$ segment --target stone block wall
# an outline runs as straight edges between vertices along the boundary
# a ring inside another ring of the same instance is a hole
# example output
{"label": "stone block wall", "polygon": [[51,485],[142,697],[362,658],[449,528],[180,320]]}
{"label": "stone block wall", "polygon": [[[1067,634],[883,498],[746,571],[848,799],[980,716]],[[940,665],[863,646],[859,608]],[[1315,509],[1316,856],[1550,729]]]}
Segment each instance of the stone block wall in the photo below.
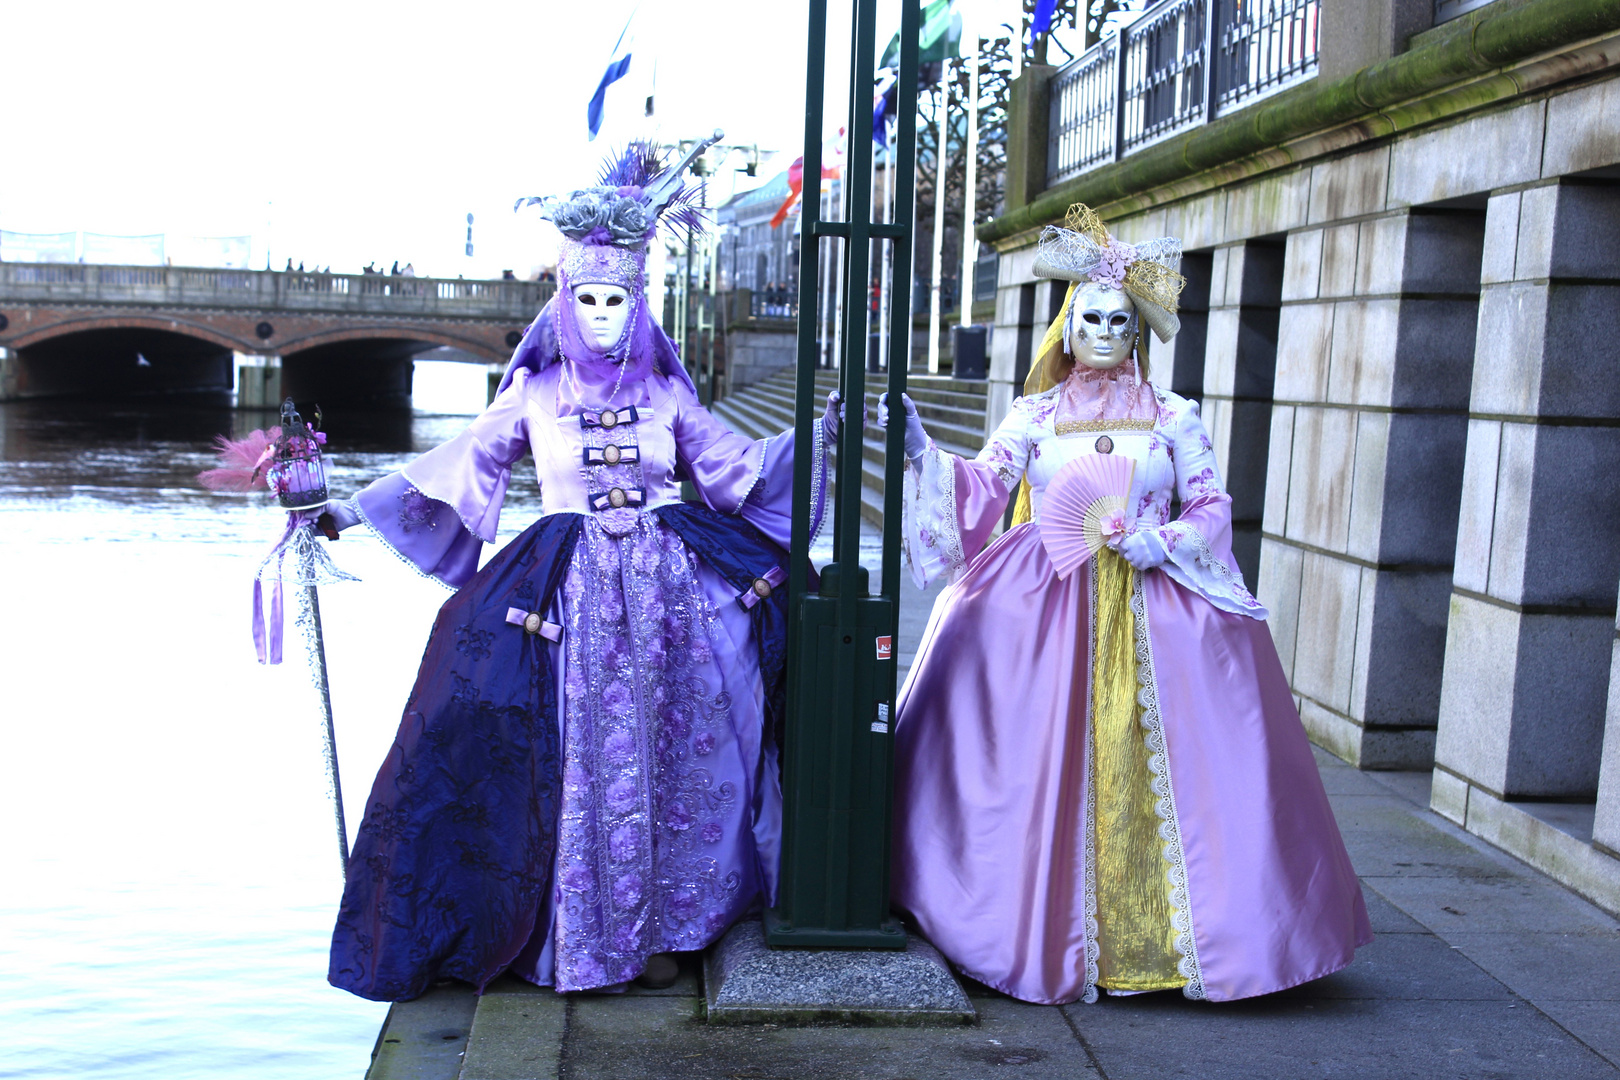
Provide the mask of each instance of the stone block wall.
{"label": "stone block wall", "polygon": [[1438,786],[1472,785],[1497,798],[1592,797],[1597,793],[1608,697],[1615,612],[1615,582],[1620,575],[1620,513],[1606,493],[1620,465],[1620,257],[1620,185],[1559,178],[1493,196],[1489,199],[1487,254],[1481,297],[1436,765]]}

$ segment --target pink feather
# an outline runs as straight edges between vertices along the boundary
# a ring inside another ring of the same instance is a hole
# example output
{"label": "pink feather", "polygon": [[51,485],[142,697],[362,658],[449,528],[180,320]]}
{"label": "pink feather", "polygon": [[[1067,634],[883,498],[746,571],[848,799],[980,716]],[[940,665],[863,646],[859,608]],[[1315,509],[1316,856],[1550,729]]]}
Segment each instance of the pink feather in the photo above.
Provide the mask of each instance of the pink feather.
{"label": "pink feather", "polygon": [[266,469],[274,455],[274,446],[281,433],[280,426],[263,430],[255,430],[242,439],[234,439],[221,435],[215,438],[219,465],[198,474],[198,481],[209,490],[246,492],[258,488],[268,488]]}

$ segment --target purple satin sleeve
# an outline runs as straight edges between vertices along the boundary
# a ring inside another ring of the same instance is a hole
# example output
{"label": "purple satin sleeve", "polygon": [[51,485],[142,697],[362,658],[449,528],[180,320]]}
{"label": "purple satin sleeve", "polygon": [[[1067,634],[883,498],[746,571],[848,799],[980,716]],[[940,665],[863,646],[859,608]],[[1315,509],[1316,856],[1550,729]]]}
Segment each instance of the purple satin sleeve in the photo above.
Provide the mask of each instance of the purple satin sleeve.
{"label": "purple satin sleeve", "polygon": [[512,466],[529,450],[525,406],[530,373],[519,370],[512,383],[462,434],[419,457],[399,472],[381,478],[360,493],[354,500],[368,526],[406,561],[426,575],[456,588],[476,574],[482,543],[494,541]]}
{"label": "purple satin sleeve", "polygon": [[[789,547],[795,439],[792,431],[763,440],[751,440],[733,432],[700,405],[690,391],[677,385],[673,388],[678,407],[674,428],[678,463],[709,507],[727,514],[739,514],[783,547]],[[816,534],[823,515],[826,485],[826,464],[818,422],[815,426],[811,534]]]}
{"label": "purple satin sleeve", "polygon": [[483,541],[465,528],[455,508],[444,502],[430,498],[417,489],[404,473],[396,472],[379,479],[358,494],[354,500],[363,520],[395,553],[423,574],[457,589],[476,573]]}
{"label": "purple satin sleeve", "polygon": [[678,464],[683,474],[690,479],[706,503],[714,509],[729,514],[737,513],[758,482],[764,465],[765,441],[753,441],[733,432],[699,404],[689,391],[677,384],[673,388],[677,406],[674,428]]}
{"label": "purple satin sleeve", "polygon": [[465,528],[486,542],[493,542],[512,467],[529,449],[525,408],[529,373],[520,371],[512,383],[461,435],[422,455],[402,471],[412,484],[426,496],[453,507]]}
{"label": "purple satin sleeve", "polygon": [[[765,440],[763,459],[757,484],[741,507],[740,515],[784,548],[790,547],[793,492],[795,434],[792,430]],[[827,464],[822,445],[821,427],[819,423],[814,426],[810,534],[813,538],[819,531],[826,508]]]}
{"label": "purple satin sleeve", "polygon": [[998,469],[990,463],[953,458],[958,520],[964,557],[970,560],[982,550],[1004,515],[1010,489],[998,473]]}

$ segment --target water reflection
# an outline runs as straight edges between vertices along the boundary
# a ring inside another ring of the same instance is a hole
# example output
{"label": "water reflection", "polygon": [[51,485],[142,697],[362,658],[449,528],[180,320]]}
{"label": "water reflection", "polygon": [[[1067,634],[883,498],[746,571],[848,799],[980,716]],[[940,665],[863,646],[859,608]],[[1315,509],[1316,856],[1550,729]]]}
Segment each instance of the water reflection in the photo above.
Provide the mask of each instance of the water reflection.
{"label": "water reflection", "polygon": [[[340,886],[321,766],[319,730],[295,639],[283,668],[262,668],[253,660],[248,604],[253,571],[285,518],[263,496],[212,494],[197,487],[194,474],[211,463],[212,438],[275,420],[194,402],[33,401],[0,405],[0,683],[5,689],[0,766],[0,859],[8,870],[0,901],[0,1011],[8,1022],[0,1077],[175,1078],[179,1077],[320,1078],[362,1075],[385,1008],[326,986],[326,946]],[[369,537],[348,533],[333,554],[367,583],[323,590],[341,756],[349,790],[348,819],[358,822],[373,771],[386,750],[443,588],[410,574]],[[468,417],[360,413],[326,417],[332,440],[334,489],[345,494],[461,430]],[[532,473],[517,480],[501,532],[512,536],[539,513]]]}
{"label": "water reflection", "polygon": [[[386,1006],[358,1000],[325,984],[326,948],[340,888],[321,759],[320,727],[296,639],[288,639],[288,664],[266,669],[255,663],[249,629],[250,580],[285,518],[264,496],[208,493],[193,478],[210,463],[213,437],[275,422],[274,414],[246,414],[195,402],[150,400],[142,402],[33,401],[0,405],[0,685],[4,688],[0,765],[0,864],[0,1011],[7,1023],[0,1078],[299,1080],[363,1075]],[[321,591],[348,821],[358,824],[376,767],[387,751],[444,588],[414,575],[363,530],[352,530],[331,551],[339,564],[364,580]],[[468,415],[327,413],[333,490],[344,495],[461,431]],[[539,516],[533,468],[518,467],[499,526],[503,544]]]}

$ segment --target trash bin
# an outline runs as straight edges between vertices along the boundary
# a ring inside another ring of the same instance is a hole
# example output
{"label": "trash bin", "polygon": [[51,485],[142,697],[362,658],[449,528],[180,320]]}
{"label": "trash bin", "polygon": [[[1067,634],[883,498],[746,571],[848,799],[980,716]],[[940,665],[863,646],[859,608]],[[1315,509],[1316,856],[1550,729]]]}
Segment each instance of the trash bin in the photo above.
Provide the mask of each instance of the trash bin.
{"label": "trash bin", "polygon": [[956,327],[953,331],[954,362],[952,375],[957,378],[972,379],[986,379],[987,328],[983,326]]}

